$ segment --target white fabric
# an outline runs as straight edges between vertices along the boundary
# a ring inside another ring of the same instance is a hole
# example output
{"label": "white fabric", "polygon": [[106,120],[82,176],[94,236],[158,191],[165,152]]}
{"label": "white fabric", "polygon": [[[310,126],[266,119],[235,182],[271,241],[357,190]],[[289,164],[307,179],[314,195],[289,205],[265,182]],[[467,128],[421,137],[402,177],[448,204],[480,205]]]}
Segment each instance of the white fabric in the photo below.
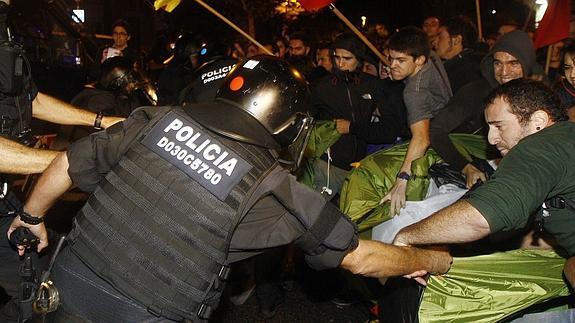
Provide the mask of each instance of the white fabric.
{"label": "white fabric", "polygon": [[374,227],[372,231],[372,239],[387,243],[391,243],[399,231],[403,228],[414,223],[418,222],[439,210],[457,201],[467,190],[459,188],[452,184],[441,185],[438,189],[433,181],[431,181],[426,197],[423,201],[408,201],[405,208],[401,210],[399,215],[388,221],[382,223]]}

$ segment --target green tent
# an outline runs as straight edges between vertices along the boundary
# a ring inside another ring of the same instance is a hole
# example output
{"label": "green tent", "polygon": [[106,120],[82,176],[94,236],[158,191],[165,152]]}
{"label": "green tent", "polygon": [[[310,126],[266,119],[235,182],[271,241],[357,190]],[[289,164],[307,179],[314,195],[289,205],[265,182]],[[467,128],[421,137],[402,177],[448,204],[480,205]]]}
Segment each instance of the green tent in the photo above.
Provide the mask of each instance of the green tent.
{"label": "green tent", "polygon": [[313,164],[315,160],[321,157],[326,151],[330,147],[342,136],[337,132],[335,122],[325,120],[321,120],[314,123],[304,154],[305,159],[302,165],[302,169],[300,174],[298,177],[298,181],[308,186],[313,188],[314,174]]}
{"label": "green tent", "polygon": [[507,318],[532,306],[558,297],[570,295],[562,276],[562,271],[565,260],[552,250],[513,250],[485,255],[470,257],[455,257],[451,269],[447,274],[440,276],[431,276],[424,293],[423,298],[419,311],[420,322],[494,322]]}
{"label": "green tent", "polygon": [[[381,199],[386,195],[392,187],[407,152],[408,144],[403,144],[373,153],[362,160],[359,167],[352,170],[348,176],[341,191],[340,204],[340,209],[358,224],[360,232],[366,230],[391,218],[389,214],[389,202],[381,204]],[[408,182],[406,197],[408,201],[419,201],[424,199],[429,185],[429,178],[428,173],[429,167],[442,161],[438,154],[430,147],[425,155],[412,163],[412,174],[415,178]],[[483,136],[468,134],[450,134],[450,138],[458,150],[471,162],[472,158],[486,159],[488,144]]]}
{"label": "green tent", "polygon": [[[359,161],[359,167],[351,170],[342,188],[340,195],[340,209],[358,224],[361,232],[389,219],[389,203],[379,203],[392,186],[406,154],[408,145],[402,144],[376,152]],[[314,161],[325,153],[341,136],[337,131],[334,121],[320,120],[314,126],[304,153],[305,159],[298,180],[312,188],[314,175],[313,166]],[[425,197],[429,184],[428,168],[442,160],[433,149],[429,149],[424,156],[413,162],[412,169],[414,179],[409,181],[407,189],[407,200],[414,201],[420,201]],[[471,161],[472,157],[486,159],[486,154],[488,143],[484,137],[470,134],[450,134],[450,138],[456,147],[464,157]]]}
{"label": "green tent", "polygon": [[[361,161],[359,166],[351,171],[345,181],[340,194],[340,209],[357,223],[361,232],[389,219],[389,203],[380,203],[381,199],[387,194],[395,182],[397,174],[404,160],[408,145],[402,144],[369,155]],[[425,196],[429,183],[428,170],[430,166],[441,161],[440,157],[430,148],[424,156],[412,162],[412,171],[413,179],[408,182],[406,195],[408,200],[415,201],[422,200]]]}

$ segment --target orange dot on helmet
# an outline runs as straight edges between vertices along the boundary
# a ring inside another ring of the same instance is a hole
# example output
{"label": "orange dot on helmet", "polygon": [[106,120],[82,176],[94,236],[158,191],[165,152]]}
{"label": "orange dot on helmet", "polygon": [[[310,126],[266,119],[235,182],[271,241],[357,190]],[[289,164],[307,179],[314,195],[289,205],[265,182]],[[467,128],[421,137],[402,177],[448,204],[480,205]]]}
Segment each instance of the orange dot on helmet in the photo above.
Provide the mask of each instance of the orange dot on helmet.
{"label": "orange dot on helmet", "polygon": [[229,86],[232,91],[237,91],[243,87],[244,83],[244,79],[242,76],[238,76],[231,80],[231,81]]}

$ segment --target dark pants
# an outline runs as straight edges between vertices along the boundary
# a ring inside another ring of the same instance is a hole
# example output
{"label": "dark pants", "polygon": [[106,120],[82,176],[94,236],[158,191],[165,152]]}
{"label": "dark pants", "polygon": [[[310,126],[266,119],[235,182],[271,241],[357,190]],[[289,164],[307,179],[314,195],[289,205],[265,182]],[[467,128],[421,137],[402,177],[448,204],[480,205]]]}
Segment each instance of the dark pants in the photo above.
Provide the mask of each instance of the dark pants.
{"label": "dark pants", "polygon": [[6,234],[14,218],[12,214],[22,206],[17,197],[10,191],[4,199],[0,199],[0,278],[0,294],[2,298],[0,308],[0,322],[18,322],[19,306],[18,300],[20,285],[22,280],[19,274],[19,269],[21,262],[20,258],[15,247],[11,245]]}
{"label": "dark pants", "polygon": [[12,247],[7,237],[6,233],[14,217],[2,217],[0,220],[0,263],[1,261],[0,270],[0,285],[8,296],[13,297],[17,297],[19,292],[20,278],[19,273],[20,259],[16,249]]}
{"label": "dark pants", "polygon": [[268,250],[255,258],[255,276],[256,286],[255,290],[260,310],[273,310],[275,307],[284,302],[284,290],[282,286],[282,279],[284,258],[286,254],[286,247],[282,246]]}
{"label": "dark pants", "polygon": [[75,255],[66,247],[59,254],[52,273],[52,279],[60,294],[61,305],[55,315],[55,323],[82,322],[144,322],[148,323],[155,322],[170,322],[166,319],[154,316],[143,307],[120,293],[112,286],[98,276],[92,271]]}
{"label": "dark pants", "polygon": [[0,220],[0,287],[3,299],[0,308],[0,322],[18,322],[18,303],[16,299],[18,297],[21,280],[19,273],[20,260],[16,249],[11,246],[6,234],[7,231],[14,217],[10,217],[2,216]]}

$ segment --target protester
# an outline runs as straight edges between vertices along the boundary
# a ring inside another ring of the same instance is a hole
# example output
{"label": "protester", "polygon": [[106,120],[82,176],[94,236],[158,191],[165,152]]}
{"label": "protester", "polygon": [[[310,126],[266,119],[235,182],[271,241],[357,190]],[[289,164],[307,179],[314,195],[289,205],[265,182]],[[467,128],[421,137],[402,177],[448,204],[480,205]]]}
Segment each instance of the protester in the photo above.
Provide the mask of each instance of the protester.
{"label": "protester", "polygon": [[450,166],[453,170],[461,172],[466,179],[466,184],[469,189],[479,180],[484,182],[487,178],[486,171],[464,158],[449,139],[449,133],[453,132],[472,133],[478,133],[482,129],[486,130],[483,118],[483,101],[494,88],[513,79],[525,77],[542,77],[543,69],[537,63],[534,48],[526,33],[522,31],[514,31],[503,36],[494,46],[489,54],[483,58],[480,68],[483,78],[461,88],[449,102],[443,111],[432,120],[430,126],[430,133],[431,145]]}
{"label": "protester", "polygon": [[558,81],[554,88],[561,101],[561,107],[567,110],[570,120],[575,120],[575,48],[575,44],[570,44],[563,48],[561,60],[562,62],[562,77]]}
{"label": "protester", "polygon": [[422,26],[422,29],[425,33],[427,35],[430,47],[433,49],[434,44],[439,33],[439,27],[441,26],[441,22],[438,16],[429,16],[424,19]]}
{"label": "protester", "polygon": [[407,181],[411,179],[413,161],[423,156],[430,145],[429,132],[430,120],[440,112],[452,95],[450,84],[443,66],[438,57],[431,53],[427,36],[422,30],[414,27],[405,27],[391,37],[389,43],[389,54],[391,73],[393,80],[404,80],[406,85],[403,94],[409,127],[412,135],[406,155],[393,185],[382,201],[390,201],[390,215],[396,215],[405,206],[406,198]]}
{"label": "protester", "polygon": [[520,30],[520,27],[516,22],[512,21],[508,21],[510,22],[505,22],[499,25],[498,29],[497,30],[497,40],[498,40],[506,34],[516,30]]}
{"label": "protester", "polygon": [[[359,161],[367,154],[367,143],[392,143],[398,135],[400,125],[397,121],[402,119],[396,116],[401,113],[391,107],[387,110],[383,105],[383,95],[380,80],[361,71],[362,64],[365,59],[366,49],[358,38],[349,34],[345,34],[338,37],[333,44],[334,64],[332,73],[316,81],[312,86],[312,101],[318,120],[334,120],[338,131],[342,136],[330,147],[329,154],[325,153],[314,163],[314,188],[319,191],[324,190],[325,198],[332,199],[339,191],[348,172],[351,168],[351,163]],[[372,121],[372,117],[379,106],[382,115],[382,122],[386,122],[386,127],[377,127]],[[322,187],[328,187],[332,193],[325,191]],[[328,173],[330,183],[327,185]],[[331,160],[328,168],[327,160]]]}
{"label": "protester", "polygon": [[575,259],[575,236],[572,225],[575,201],[575,170],[571,166],[575,161],[575,152],[570,148],[575,142],[575,124],[565,121],[567,116],[558,99],[549,87],[538,81],[520,78],[502,84],[490,94],[486,101],[485,118],[489,128],[489,142],[497,147],[503,158],[492,178],[470,193],[469,197],[439,211],[427,218],[400,231],[395,239],[395,245],[413,245],[463,243],[477,240],[496,232],[527,228],[544,230],[554,236],[559,246],[564,249],[569,257],[565,265],[565,274],[571,285],[575,285],[573,266]]}
{"label": "protester", "polygon": [[290,35],[289,44],[287,51],[286,59],[291,64],[295,66],[297,70],[301,72],[307,79],[314,71],[315,66],[313,60],[311,56],[311,40],[309,34],[303,32],[295,32]]}
{"label": "protester", "polygon": [[473,81],[480,79],[481,75],[479,66],[483,55],[477,52],[474,48],[477,38],[477,32],[471,20],[465,16],[456,16],[447,20],[439,29],[439,33],[434,46],[436,54],[444,61],[444,67],[448,76],[453,93],[456,94],[461,87]]}

